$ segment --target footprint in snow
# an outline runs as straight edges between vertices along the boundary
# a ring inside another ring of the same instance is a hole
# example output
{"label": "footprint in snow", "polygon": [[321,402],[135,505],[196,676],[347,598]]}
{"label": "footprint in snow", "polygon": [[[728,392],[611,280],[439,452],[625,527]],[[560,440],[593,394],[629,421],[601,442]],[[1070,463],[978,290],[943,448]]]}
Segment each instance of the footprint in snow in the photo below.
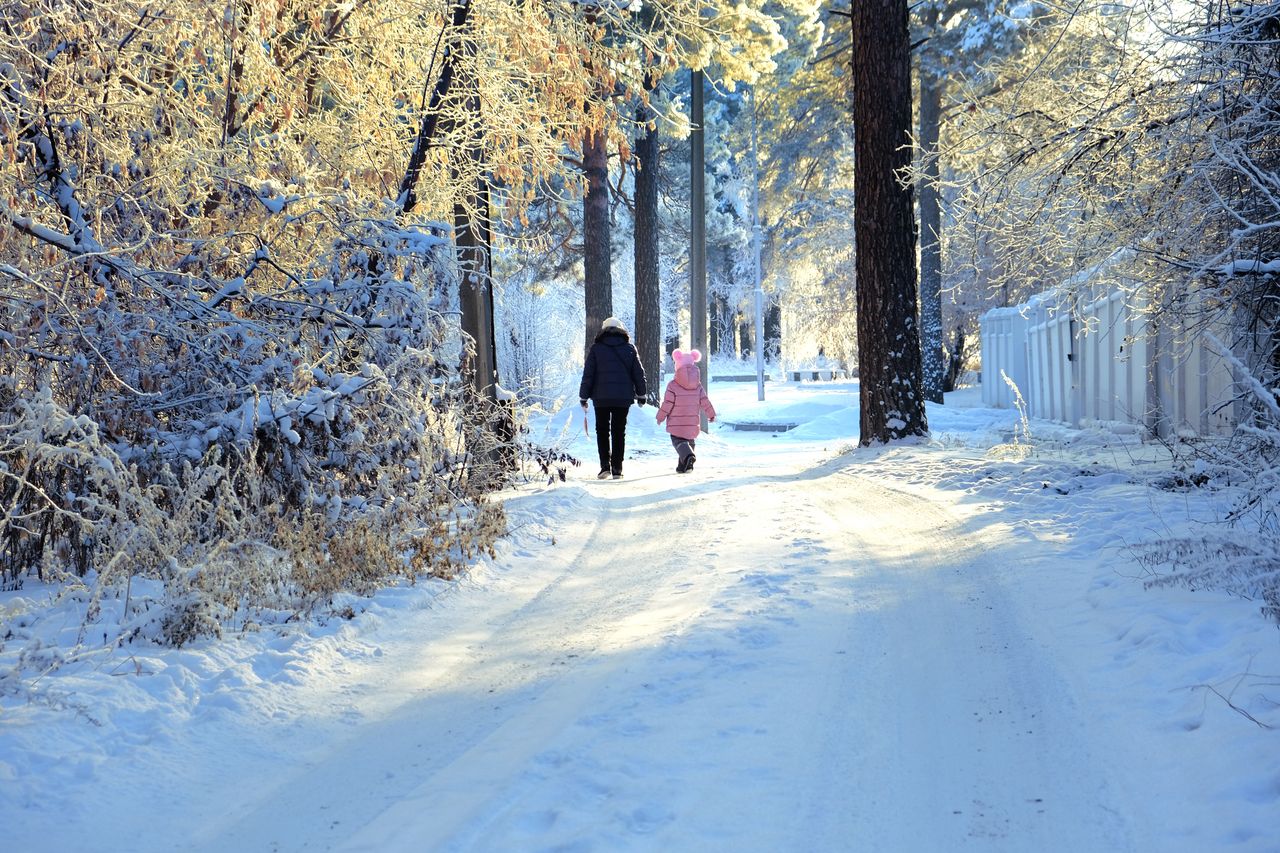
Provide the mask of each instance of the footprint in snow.
{"label": "footprint in snow", "polygon": [[632,720],[623,724],[618,729],[619,734],[628,738],[640,737],[648,734],[654,730],[651,727],[640,721],[636,720]]}
{"label": "footprint in snow", "polygon": [[772,631],[763,628],[751,627],[738,628],[734,633],[736,639],[743,645],[750,649],[757,650],[771,647],[777,645],[778,640]]}
{"label": "footprint in snow", "polygon": [[542,810],[529,814],[523,815],[515,821],[516,829],[526,833],[543,833],[551,829],[557,821],[559,814],[554,810]]}
{"label": "footprint in snow", "polygon": [[791,580],[790,575],[769,575],[758,573],[753,573],[743,577],[742,582],[754,587],[761,597],[769,597],[786,592],[785,582]]}
{"label": "footprint in snow", "polygon": [[624,820],[625,824],[630,831],[637,834],[650,834],[674,820],[674,814],[656,805],[650,805],[636,809],[626,816]]}

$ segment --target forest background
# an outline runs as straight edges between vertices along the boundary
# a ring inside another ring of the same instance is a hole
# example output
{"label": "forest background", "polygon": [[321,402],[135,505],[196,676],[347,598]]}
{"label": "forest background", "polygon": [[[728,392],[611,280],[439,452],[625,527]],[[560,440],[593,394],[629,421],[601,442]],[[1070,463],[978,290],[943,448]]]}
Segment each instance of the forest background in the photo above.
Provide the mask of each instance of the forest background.
{"label": "forest background", "polygon": [[[451,575],[503,531],[501,506],[489,498],[514,455],[552,475],[565,463],[553,448],[530,447],[507,427],[505,394],[476,393],[467,377],[486,357],[522,407],[555,404],[577,374],[583,340],[605,315],[623,316],[649,354],[687,329],[690,67],[709,75],[705,129],[708,284],[713,355],[750,354],[752,190],[757,184],[769,353],[775,367],[818,362],[857,370],[850,9],[809,2],[527,3],[506,0],[174,3],[42,0],[3,4],[0,47],[0,574],[11,589],[32,576],[86,595],[86,625],[104,596],[124,596],[133,634],[175,644],[274,614],[304,613],[342,589],[367,590],[403,576]],[[1185,435],[1169,443],[1171,463],[1195,487],[1248,484],[1228,519],[1262,535],[1260,547],[1233,562],[1231,585],[1276,607],[1276,466],[1280,437],[1276,278],[1280,271],[1280,156],[1276,141],[1280,9],[1273,3],[926,1],[912,6],[915,161],[906,175],[918,202],[923,394],[933,400],[972,358],[977,318],[987,307],[1010,305],[1108,261],[1150,318],[1196,336],[1207,329],[1238,368],[1241,421],[1227,440]],[[164,599],[130,608],[133,578],[161,579]],[[465,331],[492,309],[493,353],[476,350]]]}

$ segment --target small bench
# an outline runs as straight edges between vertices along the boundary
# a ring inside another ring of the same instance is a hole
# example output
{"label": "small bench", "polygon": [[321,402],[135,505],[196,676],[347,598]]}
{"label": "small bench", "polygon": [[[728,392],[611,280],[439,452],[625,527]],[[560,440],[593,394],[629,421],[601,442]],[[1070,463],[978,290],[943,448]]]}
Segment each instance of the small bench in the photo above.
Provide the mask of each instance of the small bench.
{"label": "small bench", "polygon": [[[757,374],[733,374],[731,375],[715,375],[710,377],[711,381],[722,382],[753,382],[757,381]],[[769,381],[770,377],[765,374],[764,381]]]}
{"label": "small bench", "polygon": [[800,424],[793,422],[784,422],[778,423],[745,421],[723,421],[726,425],[737,431],[785,432],[795,428]]}
{"label": "small bench", "polygon": [[814,370],[790,371],[791,380],[795,382],[810,381],[832,381],[838,379],[845,379],[849,378],[849,371],[842,369],[818,369]]}

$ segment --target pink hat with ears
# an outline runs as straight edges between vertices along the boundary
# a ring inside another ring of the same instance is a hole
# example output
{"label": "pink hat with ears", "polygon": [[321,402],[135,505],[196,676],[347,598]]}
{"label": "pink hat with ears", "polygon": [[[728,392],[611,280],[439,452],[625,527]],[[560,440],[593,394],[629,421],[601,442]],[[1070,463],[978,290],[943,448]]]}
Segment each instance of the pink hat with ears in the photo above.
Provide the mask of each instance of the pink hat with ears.
{"label": "pink hat with ears", "polygon": [[687,365],[691,365],[701,360],[702,354],[696,348],[686,352],[676,348],[672,354],[674,362],[677,368]]}
{"label": "pink hat with ears", "polygon": [[696,348],[686,352],[675,348],[672,355],[675,366],[675,378],[677,383],[683,387],[690,389],[700,387],[700,374],[695,364],[702,359],[702,354]]}

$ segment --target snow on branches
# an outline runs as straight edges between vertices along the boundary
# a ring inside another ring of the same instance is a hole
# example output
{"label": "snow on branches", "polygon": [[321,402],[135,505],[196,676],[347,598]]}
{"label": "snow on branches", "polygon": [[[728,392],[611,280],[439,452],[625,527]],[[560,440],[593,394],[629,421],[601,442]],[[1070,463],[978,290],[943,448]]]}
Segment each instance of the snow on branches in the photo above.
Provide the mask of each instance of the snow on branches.
{"label": "snow on branches", "polygon": [[[92,583],[85,615],[91,622],[102,602],[150,579],[164,591],[146,634],[175,644],[244,620],[248,608],[307,609],[341,588],[365,589],[387,577],[453,573],[501,532],[501,511],[486,500],[495,435],[456,368],[463,346],[450,315],[455,273],[446,227],[399,217],[386,199],[385,177],[402,164],[402,117],[410,94],[371,66],[359,75],[340,41],[406,51],[375,2],[344,4],[318,14],[303,3],[152,9],[108,2],[85,6],[50,1],[5,5],[0,40],[0,447],[0,579],[19,586],[29,571],[53,582]],[[375,65],[398,57],[359,54]]]}
{"label": "snow on branches", "polygon": [[0,0],[0,453],[0,579],[15,586],[29,573],[96,580],[95,601],[143,582],[163,584],[168,613],[151,633],[176,643],[236,620],[246,607],[306,608],[339,588],[363,588],[390,574],[453,573],[501,531],[501,512],[486,500],[514,438],[458,373],[467,345],[456,322],[457,263],[447,223],[484,215],[460,188],[481,179],[492,186],[497,216],[517,216],[538,187],[573,176],[572,153],[589,127],[625,140],[633,99],[647,100],[646,76],[713,61],[740,80],[766,69],[781,37],[761,5],[682,0],[658,5],[427,1],[406,14],[403,3],[379,0],[135,4],[118,0]]}

